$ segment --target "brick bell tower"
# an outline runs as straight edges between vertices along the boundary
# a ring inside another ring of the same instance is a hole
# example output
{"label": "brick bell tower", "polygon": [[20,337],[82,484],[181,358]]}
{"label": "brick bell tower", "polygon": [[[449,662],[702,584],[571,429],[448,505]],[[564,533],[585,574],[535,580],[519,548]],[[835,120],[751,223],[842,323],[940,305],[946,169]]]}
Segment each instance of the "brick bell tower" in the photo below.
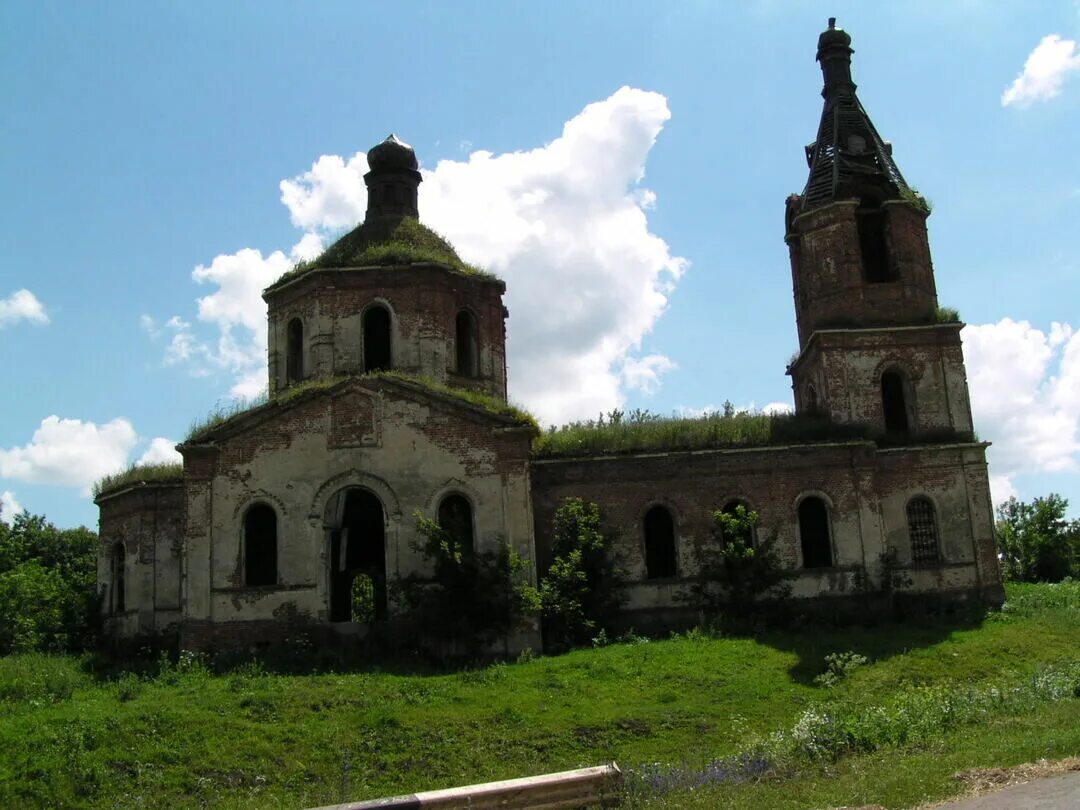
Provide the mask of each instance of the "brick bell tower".
{"label": "brick bell tower", "polygon": [[273,395],[313,379],[393,371],[461,388],[476,390],[503,400],[506,396],[504,283],[492,275],[461,260],[451,244],[419,221],[418,190],[422,177],[414,149],[393,134],[367,152],[369,170],[364,177],[368,194],[365,220],[310,262],[302,263],[269,286],[262,295],[268,306],[269,392]]}
{"label": "brick bell tower", "polygon": [[819,38],[816,58],[822,69],[824,106],[816,141],[805,148],[810,173],[803,192],[787,199],[785,240],[789,248],[800,351],[789,367],[797,413],[820,413],[837,422],[865,424],[898,441],[950,434],[963,441],[972,438],[972,423],[960,334],[963,324],[940,314],[926,227],[929,208],[921,196],[907,185],[893,158],[891,145],[882,139],[859,100],[851,74],[851,37],[831,20]]}

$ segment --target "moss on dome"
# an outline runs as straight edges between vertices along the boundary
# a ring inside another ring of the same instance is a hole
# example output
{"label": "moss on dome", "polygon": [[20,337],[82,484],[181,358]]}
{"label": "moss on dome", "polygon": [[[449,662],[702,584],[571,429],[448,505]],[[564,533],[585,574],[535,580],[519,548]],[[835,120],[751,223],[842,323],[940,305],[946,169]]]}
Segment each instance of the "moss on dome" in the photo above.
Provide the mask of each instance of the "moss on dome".
{"label": "moss on dome", "polygon": [[328,247],[319,257],[307,262],[301,262],[271,285],[270,290],[311,270],[326,268],[395,266],[424,262],[440,263],[464,274],[494,279],[494,274],[462,260],[448,240],[412,217],[382,218],[364,222]]}

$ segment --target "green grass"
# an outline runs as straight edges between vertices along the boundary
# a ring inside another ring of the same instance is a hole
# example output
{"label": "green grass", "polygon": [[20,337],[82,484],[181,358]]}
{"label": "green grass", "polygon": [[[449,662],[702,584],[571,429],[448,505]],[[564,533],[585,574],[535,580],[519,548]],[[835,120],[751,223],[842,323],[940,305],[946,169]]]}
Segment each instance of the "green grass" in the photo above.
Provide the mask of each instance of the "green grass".
{"label": "green grass", "polygon": [[[398,667],[300,675],[270,675],[255,664],[214,676],[197,660],[106,680],[89,675],[79,659],[34,655],[0,660],[0,807],[303,807],[545,772],[615,760],[638,774],[644,764],[693,771],[718,758],[765,750],[788,757],[755,782],[707,784],[692,791],[650,792],[633,800],[647,807],[811,807],[878,802],[897,808],[959,790],[949,774],[964,768],[1080,753],[1080,699],[1030,687],[1080,664],[1080,583],[1009,588],[1010,608],[985,620],[847,628],[817,627],[745,637],[715,637],[699,631],[666,641],[624,643],[514,664],[445,672]],[[823,758],[806,758],[792,741],[808,713],[852,719],[891,717],[889,729],[907,729],[900,707],[913,718],[901,744],[864,722],[858,748],[835,747]],[[854,651],[870,659],[830,688],[813,685],[829,653]],[[960,695],[988,695],[995,685],[1016,697],[979,707],[970,697],[964,710],[942,710]]]}
{"label": "green grass", "polygon": [[[309,392],[333,388],[348,379],[345,375],[313,378],[281,390],[272,397],[268,397],[265,393],[253,399],[236,401],[219,405],[205,416],[194,421],[188,431],[184,441],[196,442],[201,440],[212,431],[239,417],[261,410],[269,410],[280,407]],[[430,378],[411,375],[395,371],[379,371],[363,375],[356,375],[355,379],[393,379],[421,387],[435,393],[454,398],[495,415],[508,417],[522,424],[539,430],[535,417],[518,407],[483,392],[458,388],[444,384]]]}
{"label": "green grass", "polygon": [[101,478],[93,484],[92,492],[95,497],[141,482],[177,482],[183,479],[183,465],[179,463],[162,463],[160,464],[150,464],[134,465],[121,472]]}
{"label": "green grass", "polygon": [[420,262],[438,262],[464,274],[489,279],[496,279],[493,274],[477,266],[464,262],[446,239],[413,217],[386,218],[365,222],[338,240],[313,260],[299,263],[267,288],[272,290],[314,269],[325,268],[400,266]]}
{"label": "green grass", "polygon": [[971,440],[972,435],[962,436],[952,432],[926,433],[910,437],[882,436],[870,426],[834,423],[823,416],[740,412],[725,416],[716,411],[699,417],[664,416],[645,411],[618,416],[615,420],[603,418],[573,423],[550,429],[539,436],[534,444],[534,454],[538,457],[569,457],[651,451],[746,448],[809,443],[838,442],[865,440],[887,445],[906,443],[935,443]]}

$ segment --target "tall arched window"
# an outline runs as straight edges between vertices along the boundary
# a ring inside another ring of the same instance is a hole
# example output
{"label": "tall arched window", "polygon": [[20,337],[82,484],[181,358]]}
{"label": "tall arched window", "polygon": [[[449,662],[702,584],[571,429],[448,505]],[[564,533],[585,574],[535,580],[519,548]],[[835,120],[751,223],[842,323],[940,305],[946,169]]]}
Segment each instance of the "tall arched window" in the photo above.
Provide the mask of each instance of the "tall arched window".
{"label": "tall arched window", "polygon": [[249,509],[245,517],[244,526],[244,585],[249,586],[258,586],[273,585],[277,583],[277,516],[273,509],[265,504],[256,504]]}
{"label": "tall arched window", "polygon": [[671,512],[663,506],[657,505],[649,509],[644,518],[644,529],[646,570],[648,579],[675,577],[677,573],[674,522]]}
{"label": "tall arched window", "polygon": [[888,432],[907,436],[910,430],[905,380],[902,374],[896,370],[890,370],[883,373],[881,380],[881,390],[885,427]]}
{"label": "tall arched window", "polygon": [[389,311],[382,305],[373,305],[366,310],[363,317],[363,343],[364,371],[369,372],[390,369],[392,356],[391,347],[391,320]]}
{"label": "tall arched window", "polygon": [[300,318],[294,318],[288,323],[287,331],[286,374],[287,382],[291,384],[301,381],[304,375],[303,362],[303,324]]}
{"label": "tall arched window", "polygon": [[884,211],[871,200],[864,200],[856,213],[857,228],[865,278],[868,283],[879,283],[897,280],[890,265],[885,232],[886,224]]}
{"label": "tall arched window", "polygon": [[453,494],[443,499],[438,510],[438,522],[441,528],[451,536],[463,552],[467,554],[472,552],[474,548],[474,535],[472,509],[468,500],[461,495]]}
{"label": "tall arched window", "polygon": [[939,541],[935,510],[932,502],[926,496],[918,496],[909,501],[906,509],[912,560],[914,562],[933,562],[939,560]]}
{"label": "tall arched window", "polygon": [[799,529],[804,568],[829,567],[833,566],[831,535],[830,531],[828,509],[824,501],[820,497],[810,496],[801,501],[798,508]]}
{"label": "tall arched window", "polygon": [[476,320],[472,313],[466,310],[462,310],[458,314],[456,320],[456,369],[458,374],[467,377],[475,377],[479,375],[478,331]]}
{"label": "tall arched window", "polygon": [[113,548],[112,561],[113,589],[113,613],[123,613],[126,609],[126,551],[123,543],[116,543]]}

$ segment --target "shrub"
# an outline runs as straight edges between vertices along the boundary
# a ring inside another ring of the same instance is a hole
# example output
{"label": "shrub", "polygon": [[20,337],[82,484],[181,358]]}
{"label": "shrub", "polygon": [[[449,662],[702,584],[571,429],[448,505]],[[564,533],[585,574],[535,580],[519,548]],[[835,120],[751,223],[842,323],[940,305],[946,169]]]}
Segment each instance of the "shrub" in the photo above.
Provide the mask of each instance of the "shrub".
{"label": "shrub", "polygon": [[414,575],[399,580],[397,597],[404,603],[406,614],[429,645],[459,647],[469,656],[481,655],[493,642],[506,636],[536,609],[535,591],[519,581],[527,564],[506,544],[497,552],[477,552],[464,549],[450,533],[418,512],[415,517],[422,542],[415,546],[432,568],[431,579]]}
{"label": "shrub", "polygon": [[589,643],[624,602],[623,589],[618,580],[609,540],[602,531],[599,508],[595,503],[587,503],[577,498],[568,498],[557,508],[553,522],[552,563],[539,585],[539,597],[544,623],[545,645],[558,649]]}
{"label": "shrub", "polygon": [[782,598],[790,594],[789,581],[795,574],[784,567],[775,549],[777,538],[776,532],[754,543],[760,516],[739,503],[730,511],[713,511],[711,528],[705,539],[695,547],[699,576],[691,597],[709,612],[739,615],[752,612],[755,601],[764,596]]}
{"label": "shrub", "polygon": [[849,651],[847,652],[830,654],[825,657],[826,671],[814,678],[814,683],[819,686],[833,687],[856,669],[867,664],[868,660],[865,656]]}

